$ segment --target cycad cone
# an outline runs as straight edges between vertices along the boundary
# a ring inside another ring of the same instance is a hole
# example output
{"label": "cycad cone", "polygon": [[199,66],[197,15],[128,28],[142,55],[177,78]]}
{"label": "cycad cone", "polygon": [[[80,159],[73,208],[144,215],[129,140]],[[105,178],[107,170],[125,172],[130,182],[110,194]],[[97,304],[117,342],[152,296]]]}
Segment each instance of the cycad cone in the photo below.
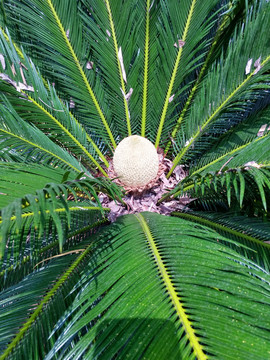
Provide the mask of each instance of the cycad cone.
{"label": "cycad cone", "polygon": [[123,184],[127,186],[134,187],[144,186],[145,185],[155,178],[158,172],[159,164],[159,158],[156,149],[152,143],[147,139],[137,135],[133,135],[123,139],[116,148],[113,158],[113,164],[115,172]]}

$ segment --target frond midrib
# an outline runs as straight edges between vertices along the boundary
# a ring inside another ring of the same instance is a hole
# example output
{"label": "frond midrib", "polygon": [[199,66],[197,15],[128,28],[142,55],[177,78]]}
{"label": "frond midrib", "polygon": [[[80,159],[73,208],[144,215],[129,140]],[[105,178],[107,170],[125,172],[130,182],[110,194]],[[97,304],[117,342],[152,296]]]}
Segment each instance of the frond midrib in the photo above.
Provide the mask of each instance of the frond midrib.
{"label": "frond midrib", "polygon": [[84,72],[82,68],[75,52],[67,36],[62,23],[59,17],[51,0],[46,0],[52,13],[55,20],[62,36],[69,51],[72,57],[81,76],[94,105],[103,124],[107,132],[112,144],[115,149],[116,145],[116,144],[112,133],[103,113],[100,106]]}
{"label": "frond midrib", "polygon": [[[199,137],[203,132],[206,127],[215,119],[216,115],[218,115],[230,101],[249,81],[254,75],[256,73],[256,69],[255,69],[235,88],[213,112],[204,122],[199,128],[196,132],[191,138],[189,142],[177,155],[173,161],[173,165],[167,175],[167,178],[169,178],[176,167],[181,160],[189,149]],[[265,60],[261,63],[261,67],[262,67],[267,64],[266,63],[270,61],[270,55],[265,58]]]}
{"label": "frond midrib", "polygon": [[126,93],[125,83],[124,81],[120,63],[118,55],[118,50],[119,52],[117,40],[114,23],[111,9],[109,0],[105,0],[106,5],[109,18],[109,20],[111,28],[113,41],[115,50],[115,56],[117,64],[120,81],[123,92],[123,99],[125,111],[126,120],[127,124],[128,135],[130,136],[131,134],[131,128],[129,111],[128,107],[128,103],[125,97]]}
{"label": "frond midrib", "polygon": [[174,212],[173,211],[172,215],[178,217],[202,224],[218,230],[222,231],[251,242],[267,248],[270,249],[270,244],[263,242],[263,241],[233,229],[232,229],[225,225],[206,219],[203,218],[193,214]]}
{"label": "frond midrib", "polygon": [[179,318],[185,329],[187,335],[190,341],[192,347],[198,359],[199,360],[205,360],[208,358],[205,354],[197,336],[192,326],[192,323],[185,312],[184,308],[181,302],[181,298],[178,296],[176,291],[164,264],[158,249],[156,245],[150,229],[142,214],[135,215],[141,226],[157,265],[158,269],[166,288],[176,312],[177,312]]}
{"label": "frond midrib", "polygon": [[20,329],[17,334],[0,357],[0,360],[4,360],[8,357],[23,338],[34,324],[39,315],[41,315],[44,310],[43,310],[60,290],[65,284],[65,283],[69,281],[71,275],[81,263],[91,250],[92,248],[92,244],[90,244],[78,257],[68,269],[67,269],[43,298],[37,306],[36,308],[25,323]]}
{"label": "frond midrib", "polygon": [[53,157],[59,160],[74,170],[79,173],[81,173],[81,169],[79,169],[74,166],[59,156],[35,143],[32,142],[20,136],[10,132],[4,129],[0,128],[0,132],[1,132],[15,138],[19,139],[19,140],[28,144],[42,151],[43,152],[47,153]]}
{"label": "frond midrib", "polygon": [[[72,212],[78,211],[93,210],[101,210],[101,208],[100,207],[90,206],[82,206],[78,205],[76,206],[72,206],[67,209]],[[27,212],[21,214],[21,218],[29,218],[34,216],[34,212]],[[62,207],[60,208],[58,208],[54,209],[54,212],[57,213],[62,213],[67,211],[66,208]],[[18,218],[15,215],[11,217],[10,216],[10,221],[14,221]],[[102,210],[105,211],[110,211],[110,208],[102,207]],[[44,213],[49,214],[50,212],[50,210],[45,210]],[[0,224],[2,223],[2,219],[0,216]],[[40,215],[40,210],[39,213]]]}
{"label": "frond midrib", "polygon": [[144,57],[144,68],[143,87],[142,106],[142,110],[141,131],[141,137],[145,137],[146,122],[147,112],[147,103],[148,83],[149,61],[149,38],[150,34],[149,33],[150,11],[150,0],[147,0],[146,6],[145,25],[145,36]]}
{"label": "frond midrib", "polygon": [[[166,96],[163,107],[156,138],[155,147],[158,148],[160,141],[162,131],[166,116],[169,103],[169,99],[170,99],[174,84],[177,72],[181,58],[183,50],[183,46],[179,46],[178,54],[177,55],[172,73]],[[187,36],[195,6],[196,2],[196,0],[192,0],[189,11],[183,34],[183,35],[181,39],[184,43],[186,40]]]}
{"label": "frond midrib", "polygon": [[77,147],[81,149],[81,150],[98,168],[104,176],[108,177],[107,173],[104,170],[101,166],[94,158],[84,146],[72,135],[70,131],[49,112],[33,98],[29,95],[27,95],[28,100],[30,101],[40,110],[56,124],[72,141]]}

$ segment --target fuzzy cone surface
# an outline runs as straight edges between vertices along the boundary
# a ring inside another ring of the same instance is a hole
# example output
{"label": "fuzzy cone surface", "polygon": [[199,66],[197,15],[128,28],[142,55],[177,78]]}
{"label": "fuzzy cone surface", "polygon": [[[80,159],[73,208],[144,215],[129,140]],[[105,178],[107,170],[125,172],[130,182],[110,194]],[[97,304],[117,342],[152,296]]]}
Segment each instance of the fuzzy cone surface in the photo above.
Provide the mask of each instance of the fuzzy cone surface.
{"label": "fuzzy cone surface", "polygon": [[119,180],[125,185],[134,187],[147,185],[152,180],[156,178],[159,168],[159,160],[157,152],[153,144],[145,138],[137,135],[133,135],[122,140],[118,145],[114,152],[113,161],[114,172],[119,176]]}

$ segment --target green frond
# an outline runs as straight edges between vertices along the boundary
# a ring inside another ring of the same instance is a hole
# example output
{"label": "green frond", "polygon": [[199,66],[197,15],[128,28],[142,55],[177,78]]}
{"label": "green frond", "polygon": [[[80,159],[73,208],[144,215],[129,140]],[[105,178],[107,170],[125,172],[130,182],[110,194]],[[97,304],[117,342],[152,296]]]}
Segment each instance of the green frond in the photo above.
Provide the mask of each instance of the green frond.
{"label": "green frond", "polygon": [[[96,131],[100,131],[104,137],[108,139],[115,148],[115,141],[101,107],[97,99],[85,70],[83,69],[75,50],[79,50],[78,41],[75,34],[69,37],[69,29],[64,27],[62,18],[68,14],[71,18],[78,20],[78,14],[77,7],[72,6],[71,1],[69,6],[62,6],[50,0],[44,1],[36,0],[34,9],[27,1],[23,2],[12,1],[7,4],[6,10],[13,13],[13,16],[17,17],[20,24],[20,31],[24,32],[23,37],[25,41],[25,47],[31,44],[33,54],[37,55],[42,72],[47,66],[47,70],[52,67],[50,52],[40,50],[41,45],[48,47],[56,54],[58,61],[53,65],[58,68],[54,73],[54,78],[61,83],[63,92],[65,91],[77,103],[78,107],[82,107],[86,112],[86,105],[90,108],[93,115],[91,123]],[[22,12],[28,19],[27,23],[20,20]],[[70,83],[76,85],[76,91],[70,90]],[[82,27],[76,27],[82,31]],[[56,49],[60,49],[58,55]],[[33,51],[34,47],[38,53]]]}
{"label": "green frond", "polygon": [[147,103],[148,83],[149,61],[149,39],[150,35],[149,31],[150,11],[150,0],[146,0],[145,11],[145,36],[144,57],[144,73],[143,88],[143,92],[142,113],[141,134],[141,136],[145,137],[146,122],[147,112]]}
{"label": "green frond", "polygon": [[[24,65],[28,70],[23,79],[27,82],[26,90],[31,88],[34,93],[30,95],[20,90],[16,91],[10,84],[8,87],[4,81],[0,84],[2,92],[6,94],[9,100],[14,106],[22,117],[29,121],[30,120],[36,119],[35,123],[45,132],[50,125],[50,131],[52,126],[59,136],[60,132],[65,137],[61,138],[64,142],[63,146],[68,147],[79,156],[84,156],[89,161],[93,162],[106,177],[106,174],[97,161],[97,155],[108,167],[108,163],[103,154],[82,126],[69,111],[68,107],[62,102],[56,94],[54,88],[44,82],[33,63],[24,55]],[[23,70],[15,54],[11,53],[12,48],[9,48],[9,44],[5,43],[3,37],[0,43],[0,49],[4,54],[6,58],[6,62],[10,64],[18,64],[15,72],[10,68],[6,75],[8,76],[6,82],[11,83],[15,87],[17,83],[23,89],[25,89],[20,82],[20,75]],[[37,121],[37,117],[45,117],[44,122]],[[19,95],[23,92],[23,97]],[[19,101],[22,105],[18,106]],[[48,133],[51,137],[54,135]]]}
{"label": "green frond", "polygon": [[[250,239],[253,243],[257,243],[261,244],[262,241],[265,242],[266,247],[268,247],[269,243],[270,224],[268,220],[254,217],[253,218],[243,214],[234,212],[227,212],[223,213],[219,212],[207,212],[193,211],[189,215],[194,215],[205,219],[210,221],[214,226],[218,224],[224,226],[224,231],[230,232],[230,230],[235,231],[241,233],[239,237],[245,238],[248,240]],[[248,247],[251,247],[250,243]]]}
{"label": "green frond", "polygon": [[[222,118],[226,119],[226,113],[233,117],[233,112],[237,113],[249,107],[259,94],[266,90],[268,87],[269,76],[268,72],[270,61],[270,56],[265,43],[266,38],[262,38],[263,40],[259,45],[247,46],[247,44],[253,44],[251,40],[261,29],[261,25],[268,27],[269,18],[264,10],[269,5],[265,4],[256,14],[251,17],[244,30],[240,29],[235,39],[227,50],[225,61],[220,60],[213,69],[205,78],[190,110],[188,118],[186,118],[184,127],[186,143],[182,143],[182,148],[175,158],[173,167],[168,175],[169,177],[176,166],[193,147],[197,143],[203,140],[202,136],[208,131],[210,126],[214,127],[216,123],[221,122]],[[261,58],[259,71],[254,66],[246,76],[245,72],[245,65],[250,58],[254,60]],[[225,127],[228,126],[228,122],[223,121],[222,123]],[[234,64],[234,72],[231,71],[232,64]],[[207,89],[211,89],[210,93]],[[211,87],[208,86],[211,82]],[[206,136],[205,141],[208,141]]]}
{"label": "green frond", "polygon": [[59,166],[67,171],[75,171],[78,175],[82,172],[87,172],[87,170],[73,157],[66,151],[50,140],[51,139],[38,129],[30,125],[22,120],[7,102],[6,105],[0,104],[1,115],[0,116],[0,140],[1,138],[0,151],[2,160],[4,160],[9,154],[11,150],[15,153],[25,157],[25,162],[44,162],[53,166]]}
{"label": "green frond", "polygon": [[[88,229],[104,220],[101,210],[108,213],[109,209],[105,208],[101,209],[83,201],[79,204],[67,204],[67,207],[60,204],[52,209],[48,205],[37,214],[32,211],[23,212],[19,220],[18,215],[11,216],[9,220],[9,227],[7,228],[8,220],[4,218],[1,222],[1,231],[6,230],[8,233],[6,239],[3,237],[1,241],[1,246],[6,246],[1,251],[1,264],[2,274],[5,278],[5,282],[9,282],[9,270],[17,269],[23,267],[29,261],[26,267],[32,267],[44,259],[44,254],[56,254],[62,251],[67,244],[71,232],[73,238],[81,229],[77,230],[79,225],[83,227],[86,234]],[[43,223],[36,226],[35,224],[37,215]],[[9,209],[5,209],[4,217]],[[18,220],[21,224],[18,228]],[[44,228],[40,229],[41,225]],[[9,215],[12,214],[10,210]]]}
{"label": "green frond", "polygon": [[106,5],[108,13],[112,35],[113,40],[114,44],[116,61],[118,66],[119,77],[120,77],[121,88],[123,92],[123,98],[125,110],[128,134],[130,137],[131,133],[130,116],[128,106],[128,102],[126,98],[126,90],[125,83],[123,75],[123,69],[122,69],[119,57],[119,50],[116,35],[114,23],[112,14],[110,6],[110,2],[109,0],[105,0]]}
{"label": "green frond", "polygon": [[[165,155],[168,152],[172,144],[184,118],[187,111],[190,105],[202,79],[208,66],[211,59],[212,55],[214,52],[223,33],[224,29],[230,20],[231,12],[227,12],[224,16],[220,25],[219,26],[208,53],[203,65],[200,70],[200,72],[195,84],[194,85],[191,90],[187,100],[186,101],[185,105],[181,112],[179,116],[176,124],[171,134],[171,138],[170,140],[166,146],[165,151]],[[230,3],[230,7],[232,6]]]}
{"label": "green frond", "polygon": [[[45,358],[47,345],[41,350],[38,356],[33,345],[32,336],[34,332],[37,343],[44,340],[44,334],[48,335],[53,328],[47,323],[46,318],[48,316],[59,315],[63,314],[65,309],[70,303],[72,296],[66,299],[66,297],[78,278],[78,271],[89,257],[89,253],[91,253],[91,244],[84,249],[79,249],[75,247],[73,251],[69,251],[66,256],[54,259],[46,266],[32,273],[21,282],[4,291],[1,295],[0,301],[5,305],[2,309],[1,319],[4,325],[6,320],[6,316],[12,316],[12,320],[9,324],[9,326],[1,326],[1,341],[0,346],[3,351],[0,357],[1,360],[13,355],[18,356],[18,352],[15,349],[22,340],[27,347],[32,346],[32,350],[29,350],[28,356],[36,358],[36,356]],[[36,321],[38,319],[43,322],[43,326],[37,326]],[[5,307],[10,304],[9,314],[6,314]],[[5,348],[6,341],[9,341],[9,345]],[[22,350],[21,356],[23,356],[24,351]]]}
{"label": "green frond", "polygon": [[[46,265],[51,258],[60,256],[74,250],[74,246],[82,247],[81,243],[83,239],[87,238],[101,226],[108,222],[107,217],[103,217],[99,209],[89,206],[89,204],[81,202],[79,206],[74,206],[69,207],[70,215],[70,226],[65,229],[65,240],[63,246],[63,253],[59,255],[59,242],[56,227],[49,213],[45,211],[45,218],[47,221],[42,236],[38,236],[37,231],[33,226],[29,227],[28,224],[32,222],[33,217],[29,212],[22,220],[23,224],[20,234],[12,233],[9,239],[13,239],[15,244],[11,250],[14,255],[8,263],[8,254],[6,254],[5,262],[0,273],[0,288],[4,289],[16,284],[41,264]],[[64,214],[65,208],[56,208],[55,211],[61,216],[61,220],[64,224],[66,220]]]}
{"label": "green frond", "polygon": [[[270,358],[270,317],[270,247],[269,243],[270,157],[270,57],[269,49],[270,7],[269,0],[79,0],[0,0],[0,355],[0,359],[29,360],[107,359],[264,360]],[[118,143],[131,134],[144,136],[156,146],[160,163],[158,176],[143,189],[122,189],[113,168],[113,154]],[[138,212],[145,208],[152,212]]]}
{"label": "green frond", "polygon": [[[0,207],[1,209],[17,198],[20,198],[27,194],[34,194],[36,190],[44,188],[46,184],[55,182],[61,184],[63,178],[66,173],[65,169],[51,167],[38,164],[13,163],[9,162],[1,162],[0,167],[1,177],[0,175],[1,189]],[[78,173],[68,173],[70,180],[74,180]]]}
{"label": "green frond", "polygon": [[91,87],[88,80],[86,75],[80,64],[76,54],[70,42],[66,32],[59,17],[58,13],[57,13],[53,3],[51,0],[47,0],[47,3],[52,14],[56,22],[63,39],[71,55],[72,59],[78,70],[84,83],[86,88],[90,95],[95,107],[102,122],[108,134],[113,146],[115,147],[116,145],[113,137],[109,127],[103,113],[101,108]]}
{"label": "green frond", "polygon": [[199,342],[199,340],[195,333],[191,323],[187,315],[181,302],[174,287],[169,274],[166,269],[165,264],[162,259],[161,255],[157,247],[155,240],[152,235],[149,227],[147,223],[142,214],[138,214],[137,218],[139,221],[152,253],[155,259],[159,272],[164,283],[167,291],[170,297],[171,303],[172,303],[179,318],[185,330],[186,334],[190,341],[191,346],[197,358],[203,360],[207,359],[202,347]]}
{"label": "green frond", "polygon": [[[46,294],[50,289],[58,276],[60,276],[67,266],[67,259],[70,263],[72,258],[74,262],[75,255],[73,254],[63,259],[59,259],[42,269],[34,272],[17,284],[2,292],[0,297],[1,309],[1,334],[0,347],[2,355],[2,359],[6,358],[8,353],[12,352],[12,348],[16,343],[18,341],[13,338],[18,333],[19,327],[21,327],[20,336],[22,336],[25,330],[29,330],[31,324],[28,319],[31,314],[36,307],[36,304],[40,303],[42,299],[42,294]],[[4,308],[9,305],[9,313],[7,314],[4,310]],[[3,352],[6,348],[6,343],[11,343],[10,348]],[[59,307],[56,311],[61,314]],[[9,319],[9,324],[7,325],[7,319]]]}
{"label": "green frond", "polygon": [[[169,137],[176,120],[176,113],[183,105],[188,89],[190,89],[194,80],[193,73],[201,67],[202,61],[209,48],[212,36],[211,30],[217,23],[219,19],[219,15],[216,11],[216,1],[206,1],[203,3],[196,1],[185,1],[180,6],[176,3],[170,3],[164,2],[161,16],[162,22],[158,29],[160,33],[159,35],[164,42],[158,43],[160,47],[158,52],[164,52],[170,58],[164,61],[164,55],[161,55],[163,67],[168,62],[168,69],[160,70],[159,75],[156,70],[156,77],[155,82],[160,81],[164,71],[166,71],[166,77],[169,76],[163,84],[165,88],[162,88],[163,99],[159,98],[158,103],[163,104],[158,115],[159,120],[155,141],[156,148],[160,143],[164,146],[164,139]],[[166,95],[164,99],[164,91]],[[155,84],[156,88],[159,85]],[[160,90],[155,88],[155,91]]]}
{"label": "green frond", "polygon": [[[192,0],[184,29],[183,34],[177,41],[180,41],[179,44],[176,43],[178,50],[177,55],[172,73],[166,96],[161,116],[155,144],[156,148],[159,146],[160,139],[165,119],[169,102],[169,100],[171,97],[176,75],[178,69],[182,54],[183,50],[183,46],[185,45],[187,38],[188,31],[191,23],[191,20],[193,16],[195,5],[197,0]],[[180,43],[181,41],[184,43]]]}
{"label": "green frond", "polygon": [[[97,211],[104,215],[104,210],[101,206],[97,193],[101,191],[106,193],[114,199],[118,198],[122,195],[116,185],[109,182],[104,179],[90,179],[80,176],[79,180],[75,179],[74,175],[67,173],[60,169],[54,169],[36,164],[27,165],[15,163],[13,164],[3,162],[0,167],[2,172],[0,184],[1,199],[1,258],[4,261],[15,256],[13,253],[17,243],[21,241],[20,231],[29,231],[33,225],[40,240],[50,219],[54,222],[57,229],[60,252],[63,245],[65,227],[70,227],[70,213],[76,211]],[[10,242],[8,237],[12,234],[17,237],[17,241]],[[83,206],[81,200],[88,200],[88,204]],[[61,213],[65,219],[61,219]]]}
{"label": "green frond", "polygon": [[[208,227],[185,220],[161,216],[156,214],[143,213],[138,216],[123,217],[95,237],[97,248],[94,269],[92,264],[82,272],[82,279],[75,288],[79,293],[72,305],[56,326],[51,339],[58,333],[60,334],[46,360],[53,358],[63,359],[81,356],[89,358],[109,359],[116,356],[120,359],[127,358],[136,352],[136,356],[148,358],[171,359],[217,358],[231,359],[231,352],[233,347],[233,356],[242,359],[253,356],[262,359],[268,356],[269,349],[267,345],[269,323],[264,314],[268,306],[269,287],[266,283],[269,273],[227,246],[234,241],[225,238]],[[181,314],[177,311],[178,306],[183,307]],[[196,349],[191,344],[190,337],[193,338]],[[213,310],[215,314],[215,320],[211,321]],[[261,320],[264,325],[263,330],[260,326]],[[243,246],[238,245],[239,252]]]}
{"label": "green frond", "polygon": [[[192,103],[195,94],[199,89],[200,84],[205,74],[212,62],[219,57],[223,45],[232,35],[236,26],[244,23],[246,18],[249,11],[248,4],[241,1],[230,1],[228,5],[228,9],[224,12],[223,17],[218,26],[210,48],[194,85],[191,90],[183,108],[180,113],[177,122],[172,131],[170,140],[167,144],[165,150],[165,154],[169,151],[172,144],[175,140],[178,131],[181,126],[187,112],[189,108]],[[255,8],[257,7],[256,0],[253,5]]]}
{"label": "green frond", "polygon": [[[266,108],[254,114],[248,115],[246,119],[237,126],[226,132],[214,146],[206,152],[200,160],[196,162],[196,166],[191,166],[191,172],[193,175],[198,174],[203,175],[207,172],[212,171],[217,171],[227,164],[231,164],[231,162],[234,158],[234,166],[241,166],[250,161],[261,162],[270,161],[268,153],[263,153],[263,147],[269,143],[269,132],[268,128],[270,123],[270,109],[266,102]],[[263,104],[259,101],[259,107],[262,108]]]}
{"label": "green frond", "polygon": [[256,207],[256,200],[262,203],[258,206],[266,212],[268,205],[270,193],[270,171],[269,164],[258,164],[252,161],[241,167],[232,167],[234,164],[228,164],[216,173],[211,172],[201,176],[197,174],[193,175],[187,177],[181,182],[171,191],[165,195],[161,201],[169,197],[174,198],[184,194],[188,193],[190,197],[202,200],[210,195],[216,194],[215,201],[223,199],[227,200],[229,207],[233,204],[235,207],[237,203],[240,208],[250,207],[250,203]]}
{"label": "green frond", "polygon": [[0,33],[3,34],[3,35],[7,42],[11,43],[16,51],[20,58],[23,59],[24,57],[24,56],[22,52],[18,46],[16,45],[18,44],[13,43],[11,38],[10,37],[8,32],[7,34],[1,26],[0,27]]}
{"label": "green frond", "polygon": [[[222,236],[229,237],[233,240],[243,245],[241,250],[243,255],[269,271],[270,269],[269,255],[270,251],[270,244],[262,241],[263,240],[268,240],[270,232],[270,224],[259,219],[249,218],[243,215],[237,215],[231,212],[224,214],[196,211],[198,212],[180,213],[173,213],[174,216],[208,226],[221,234]],[[234,249],[239,246],[234,243],[229,245]]]}
{"label": "green frond", "polygon": [[[134,70],[133,63],[138,49],[136,44],[140,37],[135,35],[134,30],[140,32],[140,29],[135,30],[141,19],[141,1],[130,0],[123,2],[109,1],[110,14],[105,2],[84,0],[80,15],[82,20],[87,42],[90,46],[89,55],[89,64],[92,69],[88,72],[93,75],[93,80],[96,85],[99,84],[104,87],[104,93],[100,94],[103,101],[102,106],[107,117],[111,122],[111,128],[117,143],[125,137],[137,130],[136,121],[137,114],[133,110],[133,100],[135,100],[137,110],[138,105],[137,103],[140,92],[138,88],[138,72],[131,77],[129,72]],[[128,125],[127,118],[130,122],[130,126]],[[129,21],[124,20],[128,17]]]}

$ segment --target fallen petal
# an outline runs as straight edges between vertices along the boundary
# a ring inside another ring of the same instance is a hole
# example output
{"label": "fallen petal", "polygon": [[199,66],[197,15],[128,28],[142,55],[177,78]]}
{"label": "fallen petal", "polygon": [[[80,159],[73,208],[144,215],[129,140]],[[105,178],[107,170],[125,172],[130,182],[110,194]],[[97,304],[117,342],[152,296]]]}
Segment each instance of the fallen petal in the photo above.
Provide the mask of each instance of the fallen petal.
{"label": "fallen petal", "polygon": [[245,74],[248,75],[249,74],[251,70],[251,66],[253,61],[252,57],[251,59],[249,59],[246,65],[245,70]]}
{"label": "fallen petal", "polygon": [[5,70],[6,66],[4,57],[1,53],[0,56],[0,60],[3,70]]}
{"label": "fallen petal", "polygon": [[126,74],[124,66],[123,59],[122,50],[120,46],[118,53],[118,57],[120,64],[121,69],[123,78],[126,83],[127,83]]}
{"label": "fallen petal", "polygon": [[93,62],[92,61],[88,61],[86,65],[86,68],[89,70],[93,69]]}
{"label": "fallen petal", "polygon": [[256,68],[260,66],[261,62],[261,55],[254,63],[254,67],[256,67]]}
{"label": "fallen petal", "polygon": [[265,125],[262,125],[257,134],[258,137],[263,136],[264,131],[265,132],[267,125],[268,124],[263,124]]}
{"label": "fallen petal", "polygon": [[179,38],[178,43],[179,48],[181,48],[185,45],[185,41],[184,41],[180,39]]}
{"label": "fallen petal", "polygon": [[169,103],[172,102],[175,95],[174,93],[169,99]]}

